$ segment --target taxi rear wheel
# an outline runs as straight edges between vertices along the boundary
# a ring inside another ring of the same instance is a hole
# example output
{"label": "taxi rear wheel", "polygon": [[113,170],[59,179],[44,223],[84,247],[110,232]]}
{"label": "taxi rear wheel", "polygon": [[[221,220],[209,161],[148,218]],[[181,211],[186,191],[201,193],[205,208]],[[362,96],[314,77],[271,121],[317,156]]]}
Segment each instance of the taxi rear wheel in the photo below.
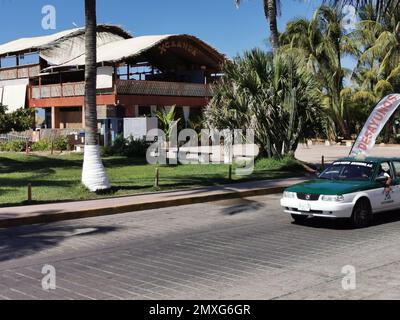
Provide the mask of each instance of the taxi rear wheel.
{"label": "taxi rear wheel", "polygon": [[366,200],[362,199],[357,202],[353,210],[353,212],[351,218],[351,223],[353,227],[358,228],[363,228],[369,226],[371,222],[372,218],[372,211],[369,202]]}
{"label": "taxi rear wheel", "polygon": [[309,217],[306,215],[293,214],[291,215],[294,221],[299,223],[302,222],[303,222]]}

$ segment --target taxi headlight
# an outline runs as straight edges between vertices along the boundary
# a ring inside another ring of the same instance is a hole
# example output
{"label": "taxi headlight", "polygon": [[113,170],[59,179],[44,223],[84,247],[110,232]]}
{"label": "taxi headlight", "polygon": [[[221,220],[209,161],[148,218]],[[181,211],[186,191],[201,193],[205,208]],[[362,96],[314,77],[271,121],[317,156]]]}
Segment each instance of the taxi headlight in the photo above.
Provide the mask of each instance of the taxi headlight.
{"label": "taxi headlight", "polygon": [[344,196],[342,195],[323,195],[321,199],[323,201],[339,202],[344,201]]}
{"label": "taxi headlight", "polygon": [[297,197],[297,194],[294,192],[285,191],[283,194],[283,197],[286,198],[290,198],[292,199]]}

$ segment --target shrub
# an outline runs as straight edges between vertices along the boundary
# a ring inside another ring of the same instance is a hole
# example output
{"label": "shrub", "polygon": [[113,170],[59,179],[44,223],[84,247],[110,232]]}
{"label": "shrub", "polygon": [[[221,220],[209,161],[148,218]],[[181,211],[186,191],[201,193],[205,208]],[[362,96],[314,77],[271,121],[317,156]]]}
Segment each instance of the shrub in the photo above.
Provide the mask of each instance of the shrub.
{"label": "shrub", "polygon": [[396,144],[400,144],[400,136],[396,135],[395,134],[392,138],[392,143]]}
{"label": "shrub", "polygon": [[[41,152],[50,151],[52,146],[52,141],[46,138],[45,138],[35,142],[32,146],[32,150],[37,152]],[[53,141],[53,149],[59,151],[63,151],[68,150],[68,137],[64,136],[58,136],[60,137],[56,137]]]}
{"label": "shrub", "polygon": [[278,158],[260,158],[256,160],[256,162],[255,166],[257,170],[272,170],[277,171],[281,170],[286,171],[294,171],[299,170],[303,171],[303,169],[299,163],[296,159],[290,156],[286,156],[280,159]]}
{"label": "shrub", "polygon": [[146,154],[148,146],[147,142],[144,140],[136,140],[132,138],[134,137],[130,137],[130,138],[125,141],[127,141],[126,148],[124,151],[125,155],[131,157],[139,157],[141,158],[146,156]]}
{"label": "shrub", "polygon": [[103,157],[112,156],[123,156],[139,158],[145,158],[148,146],[147,142],[144,140],[135,140],[132,136],[127,139],[123,138],[122,136],[118,136],[114,142],[112,146],[103,147],[101,150],[101,154]]}
{"label": "shrub", "polygon": [[56,138],[55,138],[53,142],[53,146],[54,150],[64,151],[68,149],[68,137],[66,136],[60,136]]}
{"label": "shrub", "polygon": [[47,151],[50,150],[51,146],[51,144],[49,140],[47,139],[42,139],[37,142],[35,142],[32,146],[32,151],[41,152]]}
{"label": "shrub", "polygon": [[25,151],[26,147],[26,142],[24,141],[19,141],[16,140],[12,141],[4,142],[0,143],[0,151],[9,152],[20,152]]}
{"label": "shrub", "polygon": [[108,146],[106,147],[102,146],[100,149],[100,153],[101,157],[106,157],[113,156],[113,153],[112,146]]}

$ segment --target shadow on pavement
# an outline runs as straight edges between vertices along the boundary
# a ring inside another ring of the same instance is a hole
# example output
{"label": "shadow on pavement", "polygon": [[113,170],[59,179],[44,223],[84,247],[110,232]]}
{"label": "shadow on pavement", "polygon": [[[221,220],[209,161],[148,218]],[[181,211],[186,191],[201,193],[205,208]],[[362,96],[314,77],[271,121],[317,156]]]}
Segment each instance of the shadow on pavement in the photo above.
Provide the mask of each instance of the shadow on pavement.
{"label": "shadow on pavement", "polygon": [[[337,230],[357,230],[353,227],[352,227],[348,219],[333,219],[313,217],[314,218],[310,218],[303,222],[292,222],[292,224],[297,225],[301,225],[314,228],[323,228]],[[372,222],[370,228],[381,225],[386,224],[392,223],[400,221],[400,210],[394,210],[396,211],[391,211],[380,213],[375,214]]]}
{"label": "shadow on pavement", "polygon": [[372,226],[375,226],[384,224],[393,223],[399,221],[400,221],[400,210],[395,210],[393,211],[386,212],[382,213],[379,213],[375,215],[372,223]]}
{"label": "shadow on pavement", "polygon": [[236,199],[219,201],[215,204],[222,206],[226,206],[222,209],[221,208],[222,213],[226,215],[234,215],[247,212],[252,212],[258,210],[264,206],[264,204],[256,201],[242,198],[238,198]]}
{"label": "shadow on pavement", "polygon": [[315,228],[320,228],[338,230],[350,230],[355,229],[348,223],[350,222],[345,219],[335,219],[323,218],[313,217],[301,222],[292,222],[293,225],[300,225]]}
{"label": "shadow on pavement", "polygon": [[109,233],[117,230],[117,227],[91,226],[73,227],[75,226],[59,226],[37,225],[35,226],[19,227],[0,230],[0,262],[16,259],[32,255],[39,252],[56,246],[63,241],[74,237],[86,237],[101,234]]}

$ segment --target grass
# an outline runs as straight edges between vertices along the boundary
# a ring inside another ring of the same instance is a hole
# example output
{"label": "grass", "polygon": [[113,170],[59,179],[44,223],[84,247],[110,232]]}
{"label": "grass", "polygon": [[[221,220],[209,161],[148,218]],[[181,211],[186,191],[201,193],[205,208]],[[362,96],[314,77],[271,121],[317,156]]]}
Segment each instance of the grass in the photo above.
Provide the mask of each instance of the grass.
{"label": "grass", "polygon": [[69,154],[49,156],[27,155],[18,153],[0,153],[0,207],[26,204],[27,194],[27,184],[31,183],[34,204],[73,200],[84,200],[117,196],[130,195],[136,193],[214,185],[218,185],[237,182],[297,176],[304,175],[304,170],[294,159],[286,158],[282,160],[268,159],[262,159],[256,162],[255,171],[250,176],[233,176],[231,181],[228,178],[229,165],[194,165],[160,166],[160,188],[154,189],[155,170],[157,166],[149,165],[142,160],[123,157],[109,157],[102,159],[113,187],[109,192],[101,194],[90,193],[80,183],[83,156],[79,154]]}

